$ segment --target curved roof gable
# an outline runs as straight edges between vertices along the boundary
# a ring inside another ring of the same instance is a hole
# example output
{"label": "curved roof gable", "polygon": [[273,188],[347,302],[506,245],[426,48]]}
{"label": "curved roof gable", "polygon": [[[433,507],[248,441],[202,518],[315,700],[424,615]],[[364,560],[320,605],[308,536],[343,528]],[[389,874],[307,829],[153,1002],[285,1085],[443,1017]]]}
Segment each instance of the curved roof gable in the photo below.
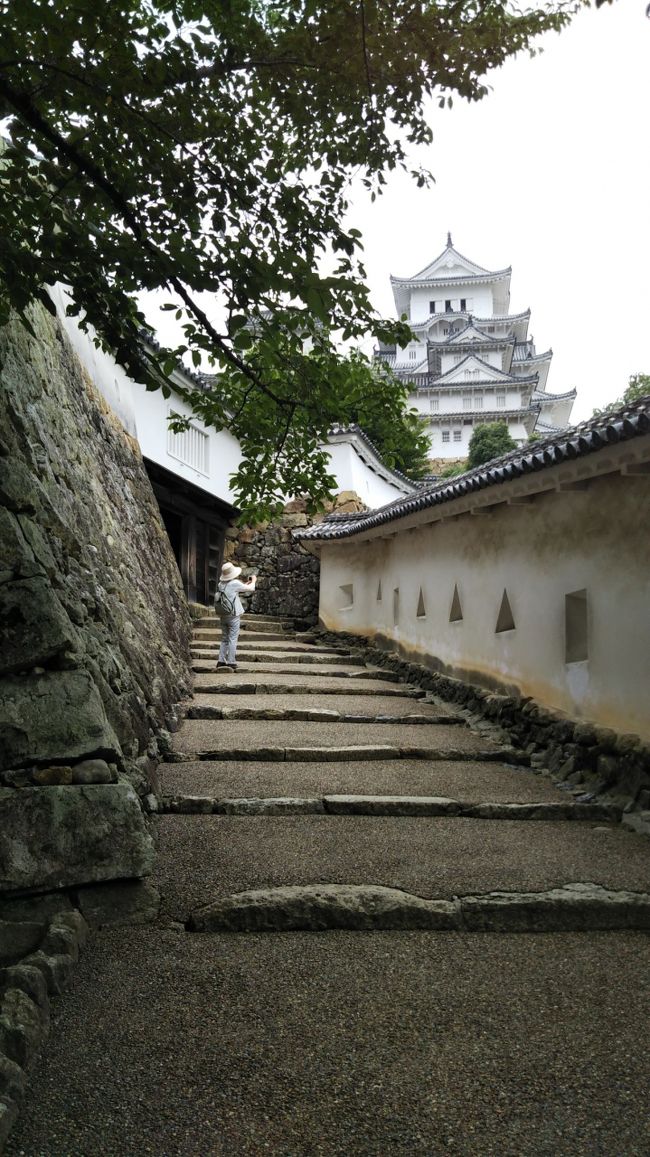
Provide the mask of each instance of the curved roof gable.
{"label": "curved roof gable", "polygon": [[[447,384],[472,384],[465,376],[466,371],[480,370],[480,377],[475,381],[509,384],[519,387],[523,383],[532,379],[521,377],[516,378],[512,375],[488,363],[475,354],[469,354],[457,365],[435,379],[436,387]],[[533,375],[536,382],[538,375]]]}
{"label": "curved roof gable", "polygon": [[467,258],[453,246],[451,236],[448,232],[446,247],[435,259],[427,264],[422,270],[408,278],[391,277],[391,281],[402,282],[437,280],[445,280],[450,278],[483,277],[487,278],[500,275],[511,270],[490,271]]}

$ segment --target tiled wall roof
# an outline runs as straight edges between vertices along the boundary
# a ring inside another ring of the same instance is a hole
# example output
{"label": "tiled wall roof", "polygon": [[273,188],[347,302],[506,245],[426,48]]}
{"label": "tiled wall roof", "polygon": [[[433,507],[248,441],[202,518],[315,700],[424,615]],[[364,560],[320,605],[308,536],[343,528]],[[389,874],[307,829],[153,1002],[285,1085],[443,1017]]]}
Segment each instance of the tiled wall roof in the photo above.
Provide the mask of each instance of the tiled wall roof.
{"label": "tiled wall roof", "polygon": [[295,533],[299,539],[324,540],[341,539],[475,492],[555,466],[560,463],[588,456],[614,444],[631,440],[650,432],[650,395],[616,411],[596,416],[575,427],[569,427],[540,441],[529,443],[460,476],[419,489],[414,495],[396,500],[376,510],[353,516],[348,515],[328,516],[322,523]]}

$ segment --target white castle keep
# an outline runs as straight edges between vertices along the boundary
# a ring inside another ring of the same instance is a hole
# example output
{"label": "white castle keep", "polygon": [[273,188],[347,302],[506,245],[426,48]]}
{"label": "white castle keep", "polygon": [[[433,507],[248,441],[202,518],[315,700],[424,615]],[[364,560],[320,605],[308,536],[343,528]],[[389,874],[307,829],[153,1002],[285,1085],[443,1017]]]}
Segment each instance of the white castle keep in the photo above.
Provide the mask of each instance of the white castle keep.
{"label": "white castle keep", "polygon": [[457,252],[448,233],[446,248],[420,272],[409,278],[390,277],[398,317],[405,315],[414,336],[408,347],[380,346],[374,356],[391,367],[398,378],[411,386],[409,403],[427,417],[433,458],[465,458],[474,426],[504,420],[515,443],[524,443],[534,430],[544,438],[568,425],[576,390],[551,395],[545,390],[553,350],[537,353],[532,338],[527,337],[531,310],[516,314],[509,314],[511,267],[490,272]]}

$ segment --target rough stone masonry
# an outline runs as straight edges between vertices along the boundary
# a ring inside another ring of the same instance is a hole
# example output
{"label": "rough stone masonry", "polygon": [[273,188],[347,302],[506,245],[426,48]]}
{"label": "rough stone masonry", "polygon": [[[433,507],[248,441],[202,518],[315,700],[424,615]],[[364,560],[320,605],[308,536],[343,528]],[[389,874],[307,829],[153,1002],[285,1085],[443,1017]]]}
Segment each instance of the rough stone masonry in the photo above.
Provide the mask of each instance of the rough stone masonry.
{"label": "rough stone masonry", "polygon": [[41,305],[30,310],[31,333],[16,319],[0,331],[0,857],[0,894],[58,889],[109,880],[139,878],[151,871],[153,848],[139,800],[150,790],[159,754],[159,737],[176,725],[174,706],[189,689],[189,620],[179,576],[137,445],[129,438],[88,379],[56,320]]}

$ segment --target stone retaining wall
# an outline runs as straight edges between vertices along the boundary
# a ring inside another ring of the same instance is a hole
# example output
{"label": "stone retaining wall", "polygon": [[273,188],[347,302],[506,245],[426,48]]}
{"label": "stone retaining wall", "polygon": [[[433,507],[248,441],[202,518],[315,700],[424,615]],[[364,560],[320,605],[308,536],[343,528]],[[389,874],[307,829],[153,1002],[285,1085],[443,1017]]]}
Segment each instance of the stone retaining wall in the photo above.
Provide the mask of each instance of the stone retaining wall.
{"label": "stone retaining wall", "polygon": [[322,514],[308,515],[305,499],[295,499],[286,504],[283,515],[277,522],[232,528],[226,531],[226,545],[224,561],[234,561],[243,568],[243,578],[254,573],[259,577],[256,591],[249,603],[250,610],[255,613],[287,616],[313,624],[318,619],[320,565],[318,559],[309,554],[292,536],[292,531],[299,527],[306,527],[321,521],[325,513],[362,511],[367,508],[353,491],[341,491]]}
{"label": "stone retaining wall", "polygon": [[16,320],[0,331],[1,400],[0,426],[0,893],[47,889],[146,874],[151,868],[152,846],[139,799],[147,794],[158,762],[160,736],[177,725],[176,704],[189,689],[189,617],[177,569],[137,445],[128,436],[87,377],[55,319],[40,306],[29,312],[33,334]]}

